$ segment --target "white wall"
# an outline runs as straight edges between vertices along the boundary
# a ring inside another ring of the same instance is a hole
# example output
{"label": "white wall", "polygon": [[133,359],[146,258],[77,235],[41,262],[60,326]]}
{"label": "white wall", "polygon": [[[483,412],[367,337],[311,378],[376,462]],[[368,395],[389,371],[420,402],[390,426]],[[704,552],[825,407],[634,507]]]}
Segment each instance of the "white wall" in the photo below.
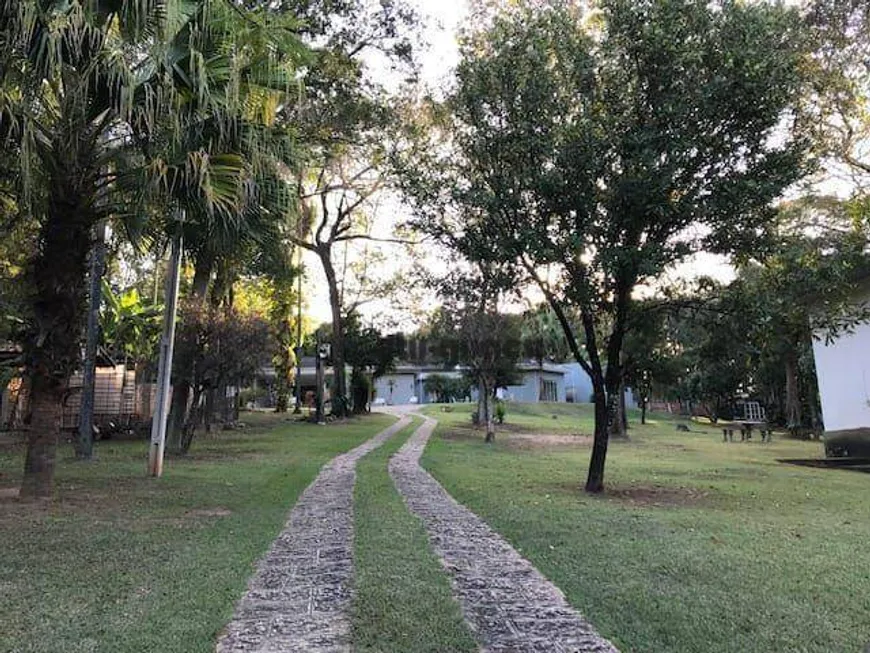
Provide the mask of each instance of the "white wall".
{"label": "white wall", "polygon": [[507,386],[505,395],[509,400],[521,402],[536,403],[540,401],[541,379],[554,382],[556,383],[556,393],[558,402],[565,402],[565,382],[563,374],[546,371],[529,370],[522,372],[522,384]]}
{"label": "white wall", "polygon": [[[826,432],[860,428],[870,428],[870,324],[857,326],[853,334],[845,334],[829,344],[825,344],[824,340],[816,340],[813,345],[825,428]],[[870,301],[870,291],[864,297]]]}
{"label": "white wall", "polygon": [[[416,397],[415,382],[416,375],[412,374],[389,374],[375,379],[375,397],[384,399],[388,404],[399,405],[409,404],[412,397]],[[391,395],[389,384],[391,379],[394,383]]]}

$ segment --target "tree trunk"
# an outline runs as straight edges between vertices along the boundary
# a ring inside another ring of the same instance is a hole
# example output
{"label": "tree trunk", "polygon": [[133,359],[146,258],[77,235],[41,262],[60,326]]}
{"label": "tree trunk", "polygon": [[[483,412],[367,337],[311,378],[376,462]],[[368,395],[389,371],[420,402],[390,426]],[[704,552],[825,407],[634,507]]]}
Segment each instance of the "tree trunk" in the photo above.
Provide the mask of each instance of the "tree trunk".
{"label": "tree trunk", "polygon": [[203,411],[203,420],[206,434],[212,434],[216,399],[217,388],[208,388],[205,392],[205,403]]}
{"label": "tree trunk", "polygon": [[798,363],[796,354],[793,352],[789,352],[786,357],[785,364],[785,388],[786,418],[787,428],[793,433],[797,432],[801,426],[801,404],[798,375]]}
{"label": "tree trunk", "polygon": [[[235,399],[235,387],[228,384],[223,388],[222,394],[219,396],[222,415],[222,420],[226,425],[234,422],[234,418],[233,403]],[[232,392],[229,388],[233,388]]]}
{"label": "tree trunk", "polygon": [[608,420],[609,410],[603,379],[593,380],[595,424],[592,455],[590,462],[585,490],[591,493],[598,493],[604,490],[604,473],[609,437]]}
{"label": "tree trunk", "polygon": [[487,381],[482,381],[481,388],[484,397],[483,408],[483,423],[486,429],[485,442],[490,443],[494,442],[495,438],[495,429],[494,425],[492,403],[493,405],[492,394]]}
{"label": "tree trunk", "polygon": [[476,410],[477,414],[476,425],[480,427],[484,427],[486,423],[486,400],[487,392],[483,381],[478,381],[478,397]]}
{"label": "tree trunk", "polygon": [[612,422],[622,422],[620,406],[624,399],[623,393],[622,350],[632,283],[623,283],[621,289],[617,291],[616,308],[613,318],[613,324],[607,345],[607,364],[606,371],[603,375],[598,356],[593,317],[587,310],[582,313],[587,339],[587,349],[593,362],[595,400],[595,432],[592,454],[586,488],[587,492],[601,492],[604,488],[604,469]]}
{"label": "tree trunk", "polygon": [[333,368],[332,414],[343,418],[348,414],[344,348],[344,328],[341,301],[336,274],[331,259],[331,247],[323,246],[318,251],[327,280],[332,320],[332,338],[331,349]]}
{"label": "tree trunk", "polygon": [[646,394],[643,394],[641,398],[641,425],[646,425],[646,417],[648,401],[648,398]]}
{"label": "tree trunk", "polygon": [[627,438],[628,430],[628,425],[627,410],[625,398],[626,391],[624,381],[620,386],[619,402],[620,408],[620,417],[623,435]]}
{"label": "tree trunk", "polygon": [[[70,375],[81,359],[80,345],[85,314],[87,262],[96,215],[93,204],[95,170],[90,167],[97,157],[91,146],[80,147],[87,141],[85,124],[64,116],[69,127],[60,138],[75,138],[76,144],[68,150],[76,156],[64,160],[52,172],[48,187],[47,217],[40,230],[38,252],[27,268],[33,294],[32,308],[33,319],[23,341],[26,374],[31,380],[31,419],[21,491],[23,496],[48,496],[52,491],[55,455],[59,434],[63,395]],[[67,151],[61,142],[61,156]]]}
{"label": "tree trunk", "polygon": [[202,256],[197,259],[195,265],[194,275],[191,288],[191,295],[199,304],[203,304],[207,300],[208,289],[214,265],[213,260],[207,256]]}
{"label": "tree trunk", "polygon": [[93,423],[95,391],[96,369],[100,331],[99,318],[102,290],[102,284],[106,251],[105,240],[106,222],[100,221],[94,231],[95,236],[91,251],[85,354],[82,370],[82,389],[79,413],[79,422],[78,437],[75,442],[76,457],[88,461],[93,457],[94,429]]}
{"label": "tree trunk", "polygon": [[621,386],[614,395],[610,396],[608,404],[610,408],[609,413],[609,430],[611,438],[627,438],[624,394]]}
{"label": "tree trunk", "polygon": [[170,413],[168,418],[167,449],[174,454],[179,454],[183,452],[184,428],[190,417],[190,404],[191,384],[186,380],[179,380],[174,384],[172,393]]}
{"label": "tree trunk", "polygon": [[44,377],[33,379],[30,391],[31,413],[30,427],[27,438],[27,447],[22,485],[20,491],[20,496],[26,498],[44,498],[52,496],[57,444],[60,434],[63,390],[52,379]]}
{"label": "tree trunk", "polygon": [[196,389],[193,393],[193,400],[191,404],[190,416],[182,430],[182,435],[179,454],[188,455],[196,430],[201,423],[203,418],[204,398],[202,389]]}
{"label": "tree trunk", "polygon": [[[181,370],[173,369],[174,383],[167,431],[167,447],[171,452],[176,454],[185,453],[189,446],[185,447],[184,442],[186,438],[185,429],[191,417],[191,396],[192,384],[197,380],[193,378],[195,369]],[[210,256],[202,255],[196,259],[193,281],[191,291],[191,297],[198,306],[202,306],[207,299],[208,287],[215,261]]]}

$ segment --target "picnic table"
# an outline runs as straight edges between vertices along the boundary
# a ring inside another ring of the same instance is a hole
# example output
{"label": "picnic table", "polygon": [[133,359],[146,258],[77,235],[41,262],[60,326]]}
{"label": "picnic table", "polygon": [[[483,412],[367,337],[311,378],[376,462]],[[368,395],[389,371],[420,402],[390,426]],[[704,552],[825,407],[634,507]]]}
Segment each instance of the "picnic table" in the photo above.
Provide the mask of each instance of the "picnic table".
{"label": "picnic table", "polygon": [[723,427],[723,442],[734,441],[734,424],[740,424],[741,442],[751,440],[753,429],[757,427],[762,436],[762,442],[770,442],[772,439],[772,430],[766,419],[766,414],[764,409],[759,402],[753,401],[746,401],[741,404],[742,410],[741,414],[736,415],[731,425]]}

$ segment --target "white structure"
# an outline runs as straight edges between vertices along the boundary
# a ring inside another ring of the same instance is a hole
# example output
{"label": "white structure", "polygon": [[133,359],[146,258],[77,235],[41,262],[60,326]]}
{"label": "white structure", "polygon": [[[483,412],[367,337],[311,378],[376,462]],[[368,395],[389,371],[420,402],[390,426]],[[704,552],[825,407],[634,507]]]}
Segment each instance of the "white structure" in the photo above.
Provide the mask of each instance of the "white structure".
{"label": "white structure", "polygon": [[[436,398],[425,391],[425,379],[436,374],[447,377],[458,378],[464,373],[461,367],[446,370],[442,367],[400,364],[391,373],[375,379],[375,397],[384,399],[387,404],[401,405],[415,403],[432,403]],[[544,364],[543,366],[522,364],[517,367],[522,379],[521,384],[509,386],[500,392],[500,396],[510,401],[529,402],[566,402],[565,383],[565,370],[560,365]],[[476,397],[476,389],[472,389],[472,398]]]}
{"label": "white structure", "polygon": [[562,366],[545,363],[541,365],[522,365],[518,366],[522,381],[519,385],[508,386],[502,394],[506,400],[532,403],[541,402],[566,402],[565,381],[565,371]]}
{"label": "white structure", "polygon": [[[832,456],[852,455],[857,456],[870,456],[870,324],[860,324],[850,333],[844,333],[828,344],[822,336],[814,340],[813,347],[825,429],[826,453]],[[865,279],[856,292],[855,304],[870,304],[870,279]]]}
{"label": "white structure", "polygon": [[419,398],[422,384],[422,369],[418,366],[398,365],[393,372],[375,379],[374,384],[374,398],[383,398],[388,405],[407,405],[412,403],[413,398]]}

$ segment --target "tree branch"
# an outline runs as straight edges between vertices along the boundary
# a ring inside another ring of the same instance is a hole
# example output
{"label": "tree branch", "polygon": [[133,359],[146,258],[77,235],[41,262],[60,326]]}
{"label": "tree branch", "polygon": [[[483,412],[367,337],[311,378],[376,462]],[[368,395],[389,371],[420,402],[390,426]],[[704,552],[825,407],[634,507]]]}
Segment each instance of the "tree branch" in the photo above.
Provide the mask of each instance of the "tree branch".
{"label": "tree branch", "polygon": [[342,235],[334,239],[334,242],[350,241],[357,240],[364,240],[374,242],[411,245],[416,245],[421,243],[423,241],[417,241],[398,238],[383,238],[372,236],[368,234],[348,234],[346,235]]}

